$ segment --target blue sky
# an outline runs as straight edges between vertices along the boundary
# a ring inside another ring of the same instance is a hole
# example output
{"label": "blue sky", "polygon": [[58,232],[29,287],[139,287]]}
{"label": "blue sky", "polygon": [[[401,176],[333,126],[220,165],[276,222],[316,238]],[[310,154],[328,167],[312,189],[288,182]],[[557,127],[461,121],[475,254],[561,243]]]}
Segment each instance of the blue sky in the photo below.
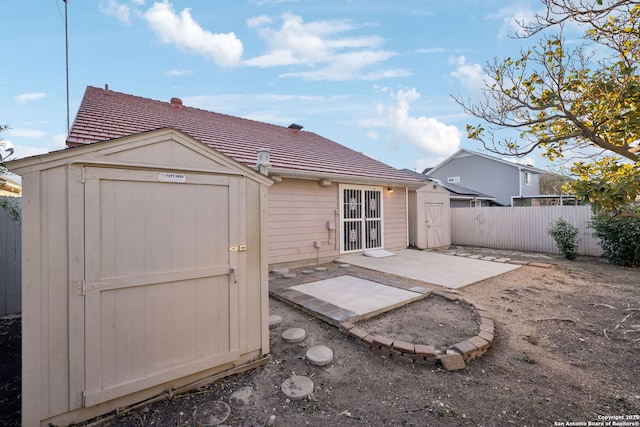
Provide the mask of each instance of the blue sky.
{"label": "blue sky", "polygon": [[[516,29],[515,18],[527,20],[542,7],[537,0],[509,1],[476,0],[438,1],[414,0],[393,1],[371,0],[249,0],[227,1],[164,0],[68,0],[69,68],[71,123],[87,86],[103,87],[107,83],[112,90],[160,100],[180,97],[185,105],[285,126],[295,122],[312,131],[398,168],[422,169],[434,165],[461,148],[483,151],[478,142],[466,140],[465,123],[474,123],[451,98],[452,94],[468,98],[477,97],[484,77],[481,66],[495,57],[515,56],[527,41],[508,38]],[[3,3],[3,20],[0,30],[4,66],[0,70],[0,123],[12,127],[0,137],[12,143],[19,158],[63,148],[66,132],[65,28],[64,21],[65,5],[62,0],[22,0]],[[537,154],[527,160],[544,169],[545,163]]]}

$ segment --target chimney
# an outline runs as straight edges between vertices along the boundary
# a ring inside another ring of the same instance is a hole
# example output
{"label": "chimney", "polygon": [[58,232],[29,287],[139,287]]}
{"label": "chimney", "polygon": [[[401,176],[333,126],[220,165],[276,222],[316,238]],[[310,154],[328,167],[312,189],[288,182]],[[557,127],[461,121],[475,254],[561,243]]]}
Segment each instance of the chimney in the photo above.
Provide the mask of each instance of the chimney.
{"label": "chimney", "polygon": [[105,84],[104,89],[105,93],[109,93],[109,85],[107,84]]}
{"label": "chimney", "polygon": [[180,98],[174,97],[170,100],[171,107],[174,109],[179,110],[182,108],[182,101]]}
{"label": "chimney", "polygon": [[270,150],[266,148],[262,148],[257,150],[257,165],[258,171],[264,175],[268,176],[268,168],[271,166],[270,161]]}

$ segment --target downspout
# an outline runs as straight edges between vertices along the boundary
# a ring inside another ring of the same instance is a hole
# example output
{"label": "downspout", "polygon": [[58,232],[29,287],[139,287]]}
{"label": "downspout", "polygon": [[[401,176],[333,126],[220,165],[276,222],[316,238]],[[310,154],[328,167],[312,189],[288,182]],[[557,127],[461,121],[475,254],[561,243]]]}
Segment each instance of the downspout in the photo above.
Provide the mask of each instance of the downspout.
{"label": "downspout", "polygon": [[[408,247],[410,243],[409,230],[409,213],[408,194],[409,190],[408,187],[405,187],[405,208],[406,228],[406,237],[407,247]],[[416,195],[416,205],[417,203],[417,193]]]}
{"label": "downspout", "polygon": [[[523,197],[522,190],[522,168],[521,166],[517,166],[518,170],[518,174],[519,196],[517,196],[521,199]],[[514,196],[512,196],[511,199],[511,205],[513,208],[514,204]]]}

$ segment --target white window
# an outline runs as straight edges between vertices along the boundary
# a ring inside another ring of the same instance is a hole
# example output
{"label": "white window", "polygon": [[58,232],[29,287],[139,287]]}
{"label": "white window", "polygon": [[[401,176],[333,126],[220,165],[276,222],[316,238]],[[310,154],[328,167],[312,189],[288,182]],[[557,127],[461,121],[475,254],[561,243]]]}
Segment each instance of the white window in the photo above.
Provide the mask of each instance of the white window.
{"label": "white window", "polygon": [[459,183],[460,181],[460,177],[458,176],[454,177],[448,177],[447,180],[448,183]]}
{"label": "white window", "polygon": [[524,174],[524,184],[527,185],[531,185],[531,179],[530,172],[525,171]]}

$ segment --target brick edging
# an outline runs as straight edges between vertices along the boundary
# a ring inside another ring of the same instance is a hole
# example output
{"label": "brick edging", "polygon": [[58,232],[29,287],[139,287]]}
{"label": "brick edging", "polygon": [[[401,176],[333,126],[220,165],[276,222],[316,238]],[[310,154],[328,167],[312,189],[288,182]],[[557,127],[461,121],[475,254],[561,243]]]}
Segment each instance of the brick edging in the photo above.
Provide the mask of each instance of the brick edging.
{"label": "brick edging", "polygon": [[425,344],[411,343],[404,341],[396,340],[380,335],[372,335],[360,328],[356,327],[354,323],[347,321],[340,324],[341,331],[381,356],[416,364],[436,365],[442,362],[442,358],[453,353],[459,355],[465,363],[470,361],[484,354],[492,345],[495,335],[494,322],[489,316],[485,308],[476,304],[456,293],[444,291],[432,291],[430,296],[437,296],[452,302],[459,302],[468,306],[473,310],[479,325],[479,331],[477,335],[453,345],[444,354],[436,350],[434,346]]}

